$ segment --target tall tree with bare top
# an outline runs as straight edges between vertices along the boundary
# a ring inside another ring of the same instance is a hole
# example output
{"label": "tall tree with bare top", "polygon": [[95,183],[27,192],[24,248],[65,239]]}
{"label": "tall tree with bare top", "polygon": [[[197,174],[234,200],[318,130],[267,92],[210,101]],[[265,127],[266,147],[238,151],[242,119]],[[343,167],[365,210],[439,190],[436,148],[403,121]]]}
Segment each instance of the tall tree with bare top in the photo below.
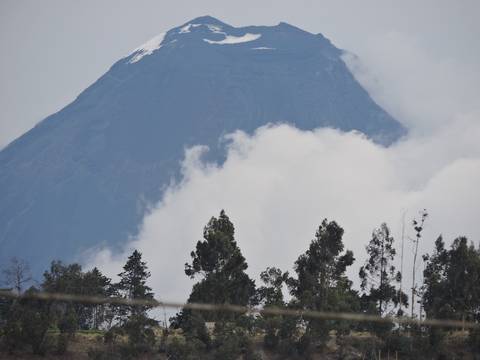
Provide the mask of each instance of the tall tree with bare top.
{"label": "tall tree with bare top", "polygon": [[[406,306],[408,301],[408,296],[396,286],[401,282],[402,273],[396,270],[393,264],[395,259],[396,253],[394,246],[394,239],[387,225],[384,222],[379,228],[374,230],[370,241],[366,248],[369,257],[364,265],[360,269],[359,274],[361,281],[361,288],[365,293],[364,299],[375,311],[378,316],[390,315],[400,304]],[[375,326],[374,329],[377,333],[384,333],[388,330],[389,326]],[[401,306],[399,311],[401,316]]]}
{"label": "tall tree with bare top", "polygon": [[422,236],[422,232],[424,228],[424,224],[426,219],[429,215],[425,209],[420,212],[420,219],[414,219],[412,223],[415,231],[415,238],[413,239],[414,255],[412,271],[412,280],[411,303],[411,316],[414,317],[415,313],[415,296],[417,292],[416,273],[417,272],[416,265],[417,265],[418,249]]}

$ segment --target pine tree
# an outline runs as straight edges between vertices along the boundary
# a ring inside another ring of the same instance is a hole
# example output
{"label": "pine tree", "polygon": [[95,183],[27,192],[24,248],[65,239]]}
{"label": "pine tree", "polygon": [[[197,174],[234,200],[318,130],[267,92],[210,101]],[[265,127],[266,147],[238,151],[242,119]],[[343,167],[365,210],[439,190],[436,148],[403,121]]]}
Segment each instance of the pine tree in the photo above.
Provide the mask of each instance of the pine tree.
{"label": "pine tree", "polygon": [[[126,351],[129,355],[134,356],[151,351],[154,345],[155,339],[153,328],[158,322],[148,317],[147,311],[153,306],[149,304],[120,306],[120,322],[121,328],[128,336],[128,344]],[[120,280],[116,287],[120,293],[127,299],[134,300],[153,300],[154,296],[152,290],[146,283],[150,275],[147,267],[146,262],[142,261],[142,255],[139,251],[134,250],[123,267],[124,271],[119,274]]]}
{"label": "pine tree", "polygon": [[[120,280],[116,287],[125,298],[132,300],[136,299],[143,300],[153,300],[153,293],[151,288],[146,284],[147,280],[151,275],[147,267],[146,262],[142,261],[142,255],[139,251],[134,250],[123,267],[124,271],[119,274]],[[124,307],[123,319],[131,315],[145,314],[147,310],[153,306],[147,305],[129,305]]]}

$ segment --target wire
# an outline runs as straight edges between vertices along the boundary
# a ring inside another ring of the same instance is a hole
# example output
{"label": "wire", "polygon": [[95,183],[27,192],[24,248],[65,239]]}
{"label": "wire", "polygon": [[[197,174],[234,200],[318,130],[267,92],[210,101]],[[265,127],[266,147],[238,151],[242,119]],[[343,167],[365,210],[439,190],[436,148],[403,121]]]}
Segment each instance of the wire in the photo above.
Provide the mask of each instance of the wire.
{"label": "wire", "polygon": [[215,312],[225,311],[229,312],[240,313],[268,315],[276,315],[298,317],[328,320],[341,320],[363,322],[389,323],[393,322],[398,324],[437,327],[450,327],[467,328],[471,329],[480,327],[479,323],[464,321],[444,319],[428,319],[420,320],[407,317],[383,317],[375,315],[357,313],[327,312],[279,307],[264,307],[262,308],[228,304],[188,303],[161,301],[154,299],[131,299],[116,297],[105,297],[87,296],[71,294],[39,292],[33,293],[25,293],[21,294],[11,291],[0,290],[0,297],[14,299],[32,299],[82,303],[89,304],[107,304],[118,305],[141,306],[160,307]]}

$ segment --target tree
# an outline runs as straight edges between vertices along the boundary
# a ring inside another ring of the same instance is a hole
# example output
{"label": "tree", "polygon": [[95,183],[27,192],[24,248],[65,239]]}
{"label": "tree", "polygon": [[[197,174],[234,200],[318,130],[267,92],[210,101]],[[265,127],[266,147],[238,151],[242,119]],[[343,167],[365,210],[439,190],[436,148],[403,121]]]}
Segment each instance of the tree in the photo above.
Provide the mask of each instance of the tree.
{"label": "tree", "polygon": [[480,321],[480,250],[477,250],[472,243],[469,244],[467,237],[458,237],[453,242],[449,254],[449,264],[447,272],[448,286],[448,292],[455,315],[458,319],[472,321]]}
{"label": "tree", "polygon": [[[94,267],[93,269],[85,273],[82,280],[83,286],[83,294],[87,296],[102,297],[108,297],[113,295],[113,291],[111,281],[111,279],[103,275],[98,268]],[[101,325],[105,322],[110,315],[108,312],[109,308],[108,305],[100,304],[84,304],[84,310],[85,314],[83,317],[85,321],[84,327],[91,329],[99,329]]]}
{"label": "tree", "polygon": [[[465,237],[458,237],[453,242],[450,249],[446,250],[444,240],[440,237],[436,240],[434,253],[425,257],[427,262],[424,272],[424,293],[422,304],[428,318],[443,318],[473,321],[480,321],[480,250],[475,248]],[[430,332],[430,343],[435,346],[441,339],[443,332],[432,328]]]}
{"label": "tree", "polygon": [[27,262],[23,260],[13,256],[7,266],[3,268],[2,272],[4,285],[13,289],[18,293],[21,293],[24,285],[31,282],[32,278],[29,266]]}
{"label": "tree", "polygon": [[[146,284],[147,280],[151,275],[147,267],[146,262],[142,261],[142,255],[139,251],[134,250],[123,267],[124,271],[119,274],[120,280],[116,287],[125,298],[128,299],[153,300],[153,293],[151,288]],[[151,308],[151,305],[126,305],[127,312],[123,317],[134,314],[145,314],[147,310]]]}
{"label": "tree", "polygon": [[[82,295],[82,284],[83,274],[81,266],[77,263],[66,265],[59,261],[52,261],[49,271],[44,271],[44,279],[42,285],[43,290],[50,293],[56,293]],[[61,301],[55,301],[51,303],[51,312],[54,317],[56,325],[60,331],[57,344],[57,352],[61,353],[65,353],[71,340],[75,335],[76,331],[80,328],[80,325],[84,320],[83,316],[85,304]]]}
{"label": "tree", "polygon": [[[154,344],[155,339],[152,327],[158,324],[156,321],[148,317],[147,312],[153,305],[147,304],[135,305],[126,305],[120,307],[120,322],[121,328],[125,331],[128,336],[128,346],[126,350],[129,355],[136,355],[143,352],[147,352],[151,350]],[[152,289],[146,283],[150,275],[147,265],[142,259],[142,255],[139,251],[134,250],[123,267],[124,271],[119,274],[120,280],[116,287],[119,291],[126,299],[135,300],[154,300]]]}
{"label": "tree", "polygon": [[[344,253],[344,245],[342,239],[344,231],[335,221],[329,222],[325,218],[316,232],[315,238],[311,243],[308,250],[297,259],[294,268],[297,275],[297,279],[291,278],[288,281],[291,295],[295,297],[298,306],[304,309],[322,311],[349,311],[355,302],[356,294],[351,288],[351,283],[345,275],[347,267],[353,264],[354,260],[353,253],[349,250]],[[300,340],[302,349],[308,349],[313,338],[318,338],[322,343],[326,340],[329,330],[336,327],[338,323],[315,319],[305,319],[307,326],[305,333]]]}
{"label": "tree", "polygon": [[[27,297],[9,302],[5,326],[7,342],[11,341],[9,347],[13,348],[13,344],[29,344],[35,353],[44,353],[46,349],[46,332],[52,325],[60,331],[57,340],[57,352],[62,353],[66,352],[70,341],[74,337],[76,332],[79,328],[88,329],[94,324],[98,327],[101,321],[98,315],[102,305],[85,304],[78,302],[51,300],[41,300],[28,297],[34,295],[41,290],[50,293],[71,294],[89,296],[106,296],[106,290],[109,286],[110,280],[102,275],[97,268],[85,274],[79,264],[64,264],[59,261],[52,261],[49,270],[44,272],[44,277],[40,289],[32,287],[23,295]],[[8,273],[17,291],[21,291],[21,285],[27,282],[28,267],[21,261],[14,259]],[[95,318],[92,312],[95,308]]]}
{"label": "tree", "polygon": [[279,268],[273,267],[267,267],[267,269],[260,274],[260,278],[264,285],[259,287],[257,290],[257,294],[258,302],[264,305],[264,307],[273,306],[281,307],[285,305],[283,293],[282,289],[287,280],[289,276],[288,272],[283,273]]}
{"label": "tree", "polygon": [[424,209],[420,214],[420,219],[418,220],[414,219],[412,223],[415,231],[415,239],[413,239],[414,252],[414,256],[412,270],[412,281],[411,304],[411,314],[412,318],[414,317],[415,305],[415,296],[417,291],[416,274],[416,267],[418,254],[418,250],[419,242],[421,241],[422,233],[424,226],[425,221],[428,216],[428,212]]}
{"label": "tree", "polygon": [[393,264],[396,255],[396,251],[393,245],[394,240],[387,225],[384,223],[372,233],[372,238],[366,248],[369,257],[365,265],[360,268],[359,274],[361,281],[361,287],[363,291],[367,291],[370,300],[376,304],[378,315],[382,316],[391,313],[392,308],[390,306],[392,303],[396,308],[399,304],[406,305],[408,301],[406,294],[397,289],[395,284],[400,283],[402,275]]}
{"label": "tree", "polygon": [[[361,288],[365,295],[364,302],[367,312],[372,308],[368,305],[373,304],[374,313],[380,316],[390,315],[397,306],[407,305],[408,301],[408,296],[403,292],[397,288],[396,284],[400,283],[402,274],[398,272],[393,264],[396,253],[394,246],[394,240],[387,225],[384,223],[378,228],[373,231],[371,240],[365,248],[369,256],[364,266],[360,268],[359,274],[361,281]],[[373,330],[379,335],[385,335],[390,329],[393,324],[373,324]],[[398,315],[402,315],[400,309]]]}
{"label": "tree", "polygon": [[[191,278],[200,277],[199,281],[194,286],[187,302],[224,304],[249,305],[255,300],[255,283],[245,272],[248,265],[235,240],[234,233],[234,226],[223,209],[218,218],[212,217],[204,229],[203,234],[204,241],[197,241],[195,250],[191,252],[192,262],[185,264],[185,274]],[[221,324],[227,322],[241,322],[246,319],[244,314],[220,311],[207,313],[183,309],[173,320],[173,325],[182,328],[186,336],[192,341],[200,340],[208,348],[212,345],[210,337],[205,326],[205,321],[214,321],[219,328],[231,329]]]}
{"label": "tree", "polygon": [[[44,272],[44,279],[42,285],[44,291],[52,293],[72,294],[84,296],[103,297],[110,296],[111,280],[105,276],[96,268],[84,273],[80,264],[64,264],[59,261],[52,261],[49,271]],[[98,328],[105,319],[105,312],[108,306],[101,304],[93,304],[77,302],[53,301],[51,305],[56,324],[60,332],[57,349],[58,353],[63,353],[67,350],[69,342],[75,336],[77,329],[85,329]]]}
{"label": "tree", "polygon": [[[423,286],[422,306],[425,310],[427,318],[447,318],[451,317],[452,308],[447,297],[448,291],[447,286],[449,255],[442,237],[440,235],[435,242],[435,249],[433,255],[423,255],[426,263],[423,273]],[[445,333],[443,329],[433,327],[428,329],[430,344],[433,346],[437,346],[443,338]]]}
{"label": "tree", "polygon": [[31,287],[24,294],[26,297],[13,301],[10,305],[3,330],[4,340],[7,350],[11,352],[24,346],[29,346],[34,354],[43,355],[47,352],[47,331],[54,321],[51,312],[51,305],[49,301],[41,300],[31,297],[40,291],[36,287]]}
{"label": "tree", "polygon": [[255,291],[255,284],[245,272],[248,266],[234,238],[234,226],[223,209],[218,218],[212,217],[204,230],[204,241],[197,241],[196,250],[191,252],[192,262],[185,264],[185,274],[193,278],[198,275],[202,278],[194,287],[189,299],[190,302],[204,302],[226,304],[248,305],[254,297]]}
{"label": "tree", "polygon": [[[284,300],[283,291],[283,286],[289,277],[288,272],[283,273],[280,269],[273,267],[269,267],[259,275],[264,285],[257,289],[257,301],[265,307],[263,308],[276,307],[283,307],[286,305]],[[278,315],[272,315],[262,314],[258,320],[260,327],[264,329],[265,333],[264,339],[264,343],[267,348],[273,349],[277,347],[282,339],[281,328],[285,317]]]}

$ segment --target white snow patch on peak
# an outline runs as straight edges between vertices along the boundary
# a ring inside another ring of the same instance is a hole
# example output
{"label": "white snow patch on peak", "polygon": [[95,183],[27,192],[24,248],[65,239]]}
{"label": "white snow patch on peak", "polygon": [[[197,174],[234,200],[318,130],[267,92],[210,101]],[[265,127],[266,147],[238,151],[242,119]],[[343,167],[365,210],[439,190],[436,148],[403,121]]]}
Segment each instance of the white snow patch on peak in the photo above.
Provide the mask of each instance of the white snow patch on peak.
{"label": "white snow patch on peak", "polygon": [[254,47],[256,48],[252,48],[252,50],[274,50],[277,48],[267,47]]}
{"label": "white snow patch on peak", "polygon": [[210,44],[221,44],[219,45],[228,44],[235,44],[253,41],[256,40],[261,37],[261,34],[254,34],[248,33],[246,34],[238,37],[230,35],[225,35],[225,39],[217,41],[206,39],[202,39],[206,42]]}
{"label": "white snow patch on peak", "polygon": [[209,24],[207,24],[208,29],[212,32],[217,33],[225,34],[225,32],[222,32],[222,27],[220,26]]}
{"label": "white snow patch on peak", "polygon": [[179,34],[189,33],[191,32],[191,28],[193,28],[198,27],[203,25],[201,24],[194,24],[190,23],[184,26],[179,30]]}
{"label": "white snow patch on peak", "polygon": [[202,24],[192,23],[188,23],[188,24],[182,27],[178,32],[180,34],[190,33],[192,29],[198,27],[202,26],[206,26],[210,31],[214,33],[224,34],[226,33],[222,32],[222,27],[216,25],[210,24]]}
{"label": "white snow patch on peak", "polygon": [[134,63],[140,61],[144,56],[151,55],[154,51],[159,49],[164,38],[166,33],[161,33],[150,40],[141,46],[135,49],[132,53],[132,54],[136,54],[130,59],[129,63]]}

